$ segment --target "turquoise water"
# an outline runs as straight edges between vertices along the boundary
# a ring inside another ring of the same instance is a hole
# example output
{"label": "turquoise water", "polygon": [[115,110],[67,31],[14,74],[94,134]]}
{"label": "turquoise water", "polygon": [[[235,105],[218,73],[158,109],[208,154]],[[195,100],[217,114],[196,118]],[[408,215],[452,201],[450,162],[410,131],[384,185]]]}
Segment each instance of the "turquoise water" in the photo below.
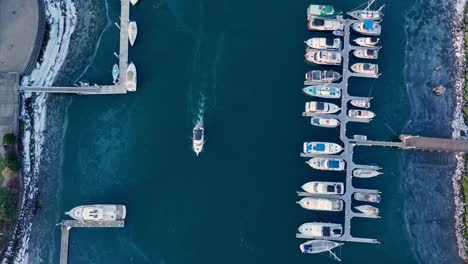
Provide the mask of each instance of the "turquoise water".
{"label": "turquoise water", "polygon": [[[33,227],[30,263],[58,263],[60,230],[53,225],[65,217],[61,214],[76,205],[94,203],[121,203],[127,205],[128,213],[125,229],[73,229],[71,234],[69,263],[331,263],[327,255],[302,255],[297,247],[304,241],[295,238],[296,227],[307,221],[342,221],[342,214],[306,211],[295,204],[300,186],[310,180],[344,180],[343,174],[313,171],[298,155],[304,140],[338,140],[338,130],[311,127],[308,120],[301,117],[304,102],[311,99],[301,93],[304,72],[316,68],[303,62],[304,40],[317,34],[306,31],[305,11],[309,1],[233,1],[141,0],[137,7],[131,9],[131,17],[138,22],[139,34],[136,47],[130,50],[130,58],[138,68],[138,92],[122,96],[91,97],[81,96],[51,96],[47,156],[41,188],[40,206]],[[401,133],[435,136],[451,136],[447,126],[451,119],[454,102],[449,89],[446,96],[436,98],[429,93],[433,83],[453,84],[451,64],[453,53],[450,42],[451,4],[442,5],[435,0],[413,1],[383,1],[386,5],[379,65],[383,74],[378,80],[351,79],[350,90],[353,95],[371,96],[377,118],[370,124],[350,124],[348,137],[358,132],[372,139],[392,140]],[[452,155],[423,153],[403,153],[397,150],[373,148],[356,148],[356,163],[377,164],[384,168],[385,175],[368,181],[354,181],[355,186],[380,189],[383,193],[382,219],[374,220],[359,219],[352,222],[352,235],[379,239],[382,245],[347,244],[337,251],[345,263],[458,263],[453,229],[453,202],[450,178],[455,165]],[[70,52],[66,74],[61,75],[61,82],[74,82],[85,69],[75,66],[93,62],[81,79],[99,83],[111,81],[111,69],[116,60],[112,53],[118,50],[118,32],[112,24],[118,20],[120,4],[116,1],[108,3],[109,22],[103,14],[93,20],[96,30],[77,30],[76,41],[81,41]],[[204,152],[197,158],[191,150],[191,128],[200,117],[204,120],[207,140]],[[336,9],[349,10],[364,1],[341,1],[334,1]],[[95,0],[92,13],[81,11],[84,18],[106,10],[103,2]],[[431,71],[437,64],[446,66],[439,75]],[[95,43],[105,28],[97,51],[91,43]]]}

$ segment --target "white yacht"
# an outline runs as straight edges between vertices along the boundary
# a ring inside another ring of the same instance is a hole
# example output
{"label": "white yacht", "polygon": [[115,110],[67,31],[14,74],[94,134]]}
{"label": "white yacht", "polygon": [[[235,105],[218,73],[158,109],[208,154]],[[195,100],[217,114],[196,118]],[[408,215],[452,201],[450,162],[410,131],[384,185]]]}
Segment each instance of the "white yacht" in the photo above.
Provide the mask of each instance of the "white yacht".
{"label": "white yacht", "polygon": [[357,192],[353,194],[355,200],[365,202],[380,203],[381,199],[381,198],[380,194],[374,193],[369,193]]}
{"label": "white yacht", "polygon": [[383,173],[375,170],[365,169],[355,169],[353,172],[353,176],[359,178],[370,178],[378,176],[379,175]]}
{"label": "white yacht", "polygon": [[342,47],[342,43],[340,38],[328,39],[330,38],[312,38],[304,42],[308,45],[307,46],[313,49],[326,50],[341,50]]}
{"label": "white yacht", "polygon": [[341,109],[336,104],[321,102],[310,101],[305,103],[305,111],[306,113],[325,114],[331,114],[336,113]]}
{"label": "white yacht", "polygon": [[137,74],[135,65],[132,63],[131,62],[127,69],[126,74],[126,85],[127,91],[131,91],[132,92],[136,91],[137,85]]}
{"label": "white yacht", "polygon": [[342,60],[342,57],[340,53],[335,51],[315,50],[317,51],[310,51],[305,54],[305,59],[309,62],[310,62],[321,65],[340,65]]}
{"label": "white yacht", "polygon": [[320,85],[316,86],[308,86],[304,88],[303,87],[303,92],[308,95],[316,97],[332,99],[337,99],[341,97],[341,88],[329,85]]}
{"label": "white yacht", "polygon": [[197,123],[193,130],[193,149],[197,156],[202,152],[204,144],[204,128],[202,124],[201,123]]}
{"label": "white yacht", "polygon": [[115,84],[117,82],[119,75],[119,66],[116,64],[114,64],[112,70],[113,83]]}
{"label": "white yacht", "polygon": [[309,236],[314,237],[341,237],[343,229],[341,224],[328,223],[314,222],[309,222],[301,225],[298,229],[299,233]]}
{"label": "white yacht", "polygon": [[359,9],[359,6],[357,9],[347,13],[349,15],[354,18],[358,20],[379,20],[383,18],[383,14],[382,10],[385,5],[381,6],[380,8],[376,10],[372,10],[370,9],[371,5],[376,1],[372,0],[367,3],[367,6],[363,9]]}
{"label": "white yacht", "polygon": [[305,74],[305,80],[308,81],[327,83],[335,81],[341,78],[341,74],[337,72],[329,70],[312,70],[314,71],[310,71]]}
{"label": "white yacht", "polygon": [[326,211],[342,211],[343,209],[343,202],[341,199],[321,198],[310,197],[306,197],[301,199],[301,200],[297,202],[302,207],[305,209],[311,210]]}
{"label": "white yacht", "polygon": [[[334,241],[322,240],[310,240],[300,245],[300,249],[302,253],[314,254],[318,253],[329,252],[332,254],[331,250],[335,248],[343,245],[343,243],[339,243]],[[340,259],[335,256],[334,255],[335,259],[339,260]]]}
{"label": "white yacht", "polygon": [[331,17],[336,16],[342,14],[342,12],[340,11],[335,10],[333,6],[331,5],[320,5],[310,4],[307,10],[307,16],[309,21],[311,17],[319,16],[320,17]]}
{"label": "white yacht", "polygon": [[354,42],[359,45],[365,47],[375,47],[380,40],[378,37],[361,37],[354,39]]}
{"label": "white yacht", "polygon": [[379,209],[375,207],[368,205],[363,205],[359,206],[353,207],[357,210],[363,213],[364,214],[374,216],[378,216],[379,214]]}
{"label": "white yacht", "polygon": [[137,27],[137,23],[135,21],[131,21],[128,25],[128,33],[129,41],[132,47],[134,45],[137,35],[138,31]]}
{"label": "white yacht", "polygon": [[370,101],[366,100],[354,99],[356,100],[352,100],[351,99],[350,104],[356,107],[363,108],[370,108]]}
{"label": "white yacht", "polygon": [[379,75],[378,70],[378,66],[377,64],[367,63],[356,63],[352,65],[351,68],[354,72],[359,73],[364,75],[368,75],[370,77],[378,77]]}
{"label": "white yacht", "polygon": [[326,182],[312,181],[304,184],[301,188],[306,192],[312,194],[340,194],[338,195],[344,194],[344,184],[340,182]]}
{"label": "white yacht", "polygon": [[342,171],[345,170],[345,161],[342,159],[319,158],[318,158],[312,158],[306,162],[309,166],[315,169],[320,170],[338,171]]}
{"label": "white yacht", "polygon": [[312,118],[311,119],[311,125],[316,126],[330,128],[335,128],[339,126],[340,124],[339,120],[334,118],[328,118],[314,117]]}
{"label": "white yacht", "polygon": [[138,0],[130,0],[130,2],[134,7],[138,2]]}
{"label": "white yacht", "polygon": [[111,221],[124,220],[126,216],[126,207],[123,205],[98,204],[97,204],[92,205],[86,205],[78,206],[65,213],[67,215],[74,219],[78,220],[91,221]]}
{"label": "white yacht", "polygon": [[326,142],[304,142],[303,147],[303,149],[304,153],[321,154],[336,154],[342,151],[344,149],[339,144]]}
{"label": "white yacht", "polygon": [[352,27],[355,31],[364,35],[375,36],[379,36],[381,33],[381,25],[378,23],[374,21],[368,20],[360,22],[359,22],[352,25]]}
{"label": "white yacht", "polygon": [[326,31],[343,30],[344,26],[345,25],[341,22],[337,20],[327,19],[316,17],[311,17],[309,21],[308,22],[308,29],[311,30]]}
{"label": "white yacht", "polygon": [[352,109],[348,111],[348,116],[352,118],[365,119],[371,119],[375,117],[375,113],[371,112],[373,111],[363,110]]}
{"label": "white yacht", "polygon": [[378,49],[358,49],[360,50],[355,50],[353,53],[354,56],[358,58],[367,59],[378,59]]}

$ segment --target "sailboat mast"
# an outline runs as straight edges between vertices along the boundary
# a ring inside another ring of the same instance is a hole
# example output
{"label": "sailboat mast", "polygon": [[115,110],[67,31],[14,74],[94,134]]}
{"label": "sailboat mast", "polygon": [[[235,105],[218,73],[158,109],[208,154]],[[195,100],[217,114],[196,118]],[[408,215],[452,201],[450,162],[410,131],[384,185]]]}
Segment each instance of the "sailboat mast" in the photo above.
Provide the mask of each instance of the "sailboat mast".
{"label": "sailboat mast", "polygon": [[337,257],[335,253],[334,253],[330,250],[328,250],[331,256],[333,256],[335,260],[336,260],[340,262],[341,262],[341,259]]}

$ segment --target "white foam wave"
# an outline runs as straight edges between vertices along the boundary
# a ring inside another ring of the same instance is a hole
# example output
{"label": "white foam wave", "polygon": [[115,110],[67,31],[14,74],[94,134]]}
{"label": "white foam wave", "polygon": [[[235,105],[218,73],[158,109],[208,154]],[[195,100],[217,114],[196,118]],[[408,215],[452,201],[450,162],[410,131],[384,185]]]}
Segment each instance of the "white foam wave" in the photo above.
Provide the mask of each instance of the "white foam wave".
{"label": "white foam wave", "polygon": [[[5,257],[1,263],[29,263],[28,250],[28,246],[32,226],[33,204],[38,195],[37,184],[40,172],[40,160],[43,149],[44,137],[44,132],[46,127],[47,95],[44,94],[36,95],[29,93],[25,93],[23,97],[21,113],[21,118],[24,122],[24,133],[22,137],[23,151],[23,194],[20,215],[12,238],[5,252]],[[50,25],[49,36],[43,55],[43,60],[37,64],[30,76],[24,77],[22,81],[23,85],[46,86],[51,86],[57,75],[67,56],[70,42],[71,35],[74,31],[77,20],[75,5],[71,0],[44,0],[46,21]],[[25,109],[25,100],[32,100],[32,109]]]}

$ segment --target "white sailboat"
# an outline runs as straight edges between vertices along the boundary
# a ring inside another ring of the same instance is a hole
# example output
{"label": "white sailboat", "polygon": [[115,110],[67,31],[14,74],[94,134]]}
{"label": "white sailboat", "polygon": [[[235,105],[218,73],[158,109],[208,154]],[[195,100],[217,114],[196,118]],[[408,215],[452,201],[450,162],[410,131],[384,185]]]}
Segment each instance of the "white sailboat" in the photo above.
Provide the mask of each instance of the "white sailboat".
{"label": "white sailboat", "polygon": [[131,62],[127,69],[126,74],[126,85],[127,91],[131,91],[132,92],[136,91],[137,85],[137,74],[135,65],[132,63]]}
{"label": "white sailboat", "polygon": [[336,256],[337,255],[330,250],[343,245],[343,243],[339,243],[334,241],[322,240],[310,240],[300,245],[300,249],[302,253],[313,254],[325,252],[329,252],[332,257],[337,261],[341,261],[341,259]]}
{"label": "white sailboat", "polygon": [[117,82],[119,75],[119,67],[116,63],[115,65],[114,63],[112,71],[113,83],[115,84]]}
{"label": "white sailboat", "polygon": [[132,46],[133,46],[137,37],[138,30],[137,27],[137,23],[135,21],[131,21],[128,26],[128,33],[129,41],[131,45]]}
{"label": "white sailboat", "polygon": [[78,220],[89,221],[96,221],[100,222],[105,221],[111,221],[124,220],[126,216],[126,208],[124,205],[102,204],[96,204],[92,205],[86,205],[78,206],[73,208],[69,211],[64,213],[74,219]]}
{"label": "white sailboat", "polygon": [[376,10],[372,10],[370,9],[371,5],[376,1],[372,0],[367,3],[367,6],[363,9],[359,9],[364,5],[362,5],[358,7],[354,10],[347,13],[349,15],[354,18],[358,20],[379,20],[383,18],[383,14],[382,10],[385,5],[381,6],[380,8]]}

